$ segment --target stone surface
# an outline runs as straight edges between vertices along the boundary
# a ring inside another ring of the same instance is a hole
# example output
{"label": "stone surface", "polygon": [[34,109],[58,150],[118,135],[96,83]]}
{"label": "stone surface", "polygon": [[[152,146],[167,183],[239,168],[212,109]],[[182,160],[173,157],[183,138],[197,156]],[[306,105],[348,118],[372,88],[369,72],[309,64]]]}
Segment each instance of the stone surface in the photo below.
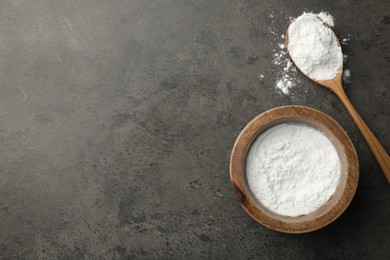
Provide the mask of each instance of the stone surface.
{"label": "stone surface", "polygon": [[[287,259],[355,259],[359,258],[390,259],[390,189],[376,162],[353,122],[335,96],[299,75],[302,81],[291,98],[275,90],[275,80],[282,69],[272,64],[274,50],[291,17],[295,17],[305,11],[329,11],[337,20],[335,31],[341,37],[349,37],[351,42],[343,47],[349,58],[352,82],[346,85],[346,91],[360,113],[389,152],[390,145],[389,127],[390,1],[270,1],[210,1],[88,0],[82,1],[15,0],[0,2],[0,259],[235,259]],[[256,115],[268,109],[285,104],[308,105],[330,114],[346,129],[355,145],[360,159],[361,176],[356,196],[349,208],[336,222],[316,232],[300,235],[290,235],[274,232],[256,223],[240,207],[229,180],[228,164],[232,146],[242,127]]]}

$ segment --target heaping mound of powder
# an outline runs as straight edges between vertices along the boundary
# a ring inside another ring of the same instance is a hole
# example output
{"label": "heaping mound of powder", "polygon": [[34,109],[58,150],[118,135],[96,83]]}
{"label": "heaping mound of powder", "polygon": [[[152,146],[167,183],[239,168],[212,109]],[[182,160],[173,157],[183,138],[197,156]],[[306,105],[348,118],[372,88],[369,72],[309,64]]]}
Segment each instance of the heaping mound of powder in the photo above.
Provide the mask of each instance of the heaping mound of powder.
{"label": "heaping mound of powder", "polygon": [[343,60],[342,50],[333,31],[329,27],[324,26],[322,18],[331,26],[332,26],[334,22],[333,18],[325,13],[316,14],[310,13],[305,13],[300,16],[289,26],[288,33],[288,50],[292,59],[301,71],[312,79],[321,80],[326,80],[334,78],[338,72]]}
{"label": "heaping mound of powder", "polygon": [[299,124],[280,124],[267,130],[258,137],[252,145],[248,154],[246,162],[246,173],[248,184],[255,197],[268,209],[278,214],[292,217],[307,214],[316,210],[328,201],[334,193],[340,180],[341,172],[340,160],[337,151],[329,139],[319,131],[311,127]]}
{"label": "heaping mound of powder", "polygon": [[335,22],[334,18],[329,14],[325,12],[321,12],[316,15],[323,21],[326,22],[329,26],[333,27]]}

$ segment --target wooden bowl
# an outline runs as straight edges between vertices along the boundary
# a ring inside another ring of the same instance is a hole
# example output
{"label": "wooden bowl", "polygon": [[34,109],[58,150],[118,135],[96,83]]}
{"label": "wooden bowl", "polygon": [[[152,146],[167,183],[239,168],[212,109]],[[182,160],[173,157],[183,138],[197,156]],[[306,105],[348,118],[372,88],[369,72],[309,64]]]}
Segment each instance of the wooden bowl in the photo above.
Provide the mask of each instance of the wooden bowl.
{"label": "wooden bowl", "polygon": [[[245,211],[253,218],[261,224],[274,230],[287,233],[303,233],[313,231],[325,226],[337,219],[343,213],[350,203],[355,193],[358,184],[359,172],[358,158],[354,146],[347,134],[337,122],[329,116],[322,112],[305,106],[282,106],[267,111],[261,114],[248,123],[237,138],[232,151],[230,163],[230,178],[240,202]],[[270,211],[259,202],[252,193],[247,183],[245,169],[247,154],[252,144],[260,134],[271,127],[281,123],[289,123],[287,122],[305,124],[319,130],[326,135],[335,146],[341,161],[341,178],[338,186],[332,197],[323,205],[318,209],[308,214],[295,217],[283,216]]]}

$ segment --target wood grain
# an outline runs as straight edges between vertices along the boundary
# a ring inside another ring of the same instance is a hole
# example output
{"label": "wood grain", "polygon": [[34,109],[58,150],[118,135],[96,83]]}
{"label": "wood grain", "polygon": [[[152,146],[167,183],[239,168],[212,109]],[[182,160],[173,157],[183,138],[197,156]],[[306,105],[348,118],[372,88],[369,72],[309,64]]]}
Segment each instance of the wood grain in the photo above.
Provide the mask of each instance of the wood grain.
{"label": "wood grain", "polygon": [[[327,115],[317,110],[303,106],[283,106],[266,111],[261,114],[248,123],[237,138],[232,151],[230,163],[230,178],[240,202],[245,211],[253,218],[260,223],[265,226],[281,232],[292,233],[302,233],[316,230],[330,223],[343,213],[350,203],[355,193],[358,183],[359,173],[358,158],[354,147],[350,139],[346,133],[337,122]],[[277,214],[269,210],[260,203],[251,192],[247,184],[245,171],[246,157],[251,146],[257,136],[272,126],[287,122],[292,122],[305,124],[318,129],[327,135],[335,146],[340,156],[342,167],[342,173],[340,183],[335,193],[327,203],[312,213],[296,217],[288,217]]]}
{"label": "wood grain", "polygon": [[340,99],[355,122],[357,126],[370,148],[382,170],[388,182],[390,183],[390,158],[388,154],[384,148],[361,117],[350,101],[345,92],[342,85],[342,76],[343,66],[341,65],[336,75],[333,79],[329,80],[312,80],[323,86],[328,88],[334,92]]}

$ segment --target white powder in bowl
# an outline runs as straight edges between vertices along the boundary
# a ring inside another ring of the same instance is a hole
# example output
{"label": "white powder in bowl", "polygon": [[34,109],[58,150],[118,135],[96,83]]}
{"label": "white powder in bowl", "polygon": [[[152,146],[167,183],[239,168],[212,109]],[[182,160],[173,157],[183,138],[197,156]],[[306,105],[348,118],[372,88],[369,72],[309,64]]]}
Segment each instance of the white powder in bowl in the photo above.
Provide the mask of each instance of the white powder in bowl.
{"label": "white powder in bowl", "polygon": [[308,126],[301,124],[285,124],[287,123],[274,126],[262,133],[254,142],[249,151],[246,162],[246,174],[249,187],[256,198],[268,209],[278,214],[292,217],[307,214],[316,210],[328,201],[334,193],[339,183],[341,174],[341,163],[336,149],[329,139],[320,131]]}
{"label": "white powder in bowl", "polygon": [[299,69],[310,78],[318,80],[326,80],[334,78],[343,62],[343,57],[341,48],[333,31],[323,24],[323,18],[331,27],[334,23],[333,18],[325,13],[316,14],[310,13],[305,13],[299,17],[288,27],[288,44],[287,48],[292,59]]}

